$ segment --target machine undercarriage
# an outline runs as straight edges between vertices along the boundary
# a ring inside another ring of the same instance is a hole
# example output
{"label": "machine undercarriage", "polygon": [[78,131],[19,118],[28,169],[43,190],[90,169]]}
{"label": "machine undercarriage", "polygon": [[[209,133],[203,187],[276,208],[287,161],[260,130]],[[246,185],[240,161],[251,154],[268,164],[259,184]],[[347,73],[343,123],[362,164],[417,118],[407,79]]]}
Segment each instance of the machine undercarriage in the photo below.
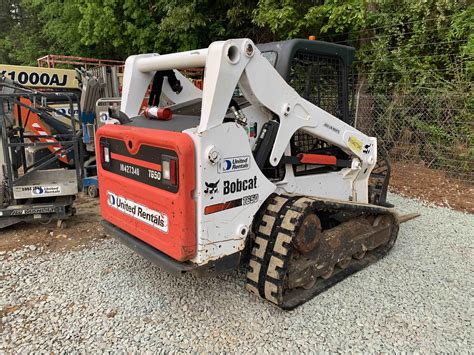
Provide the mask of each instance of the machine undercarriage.
{"label": "machine undercarriage", "polygon": [[314,297],[345,278],[384,257],[394,245],[397,237],[400,223],[417,216],[413,215],[400,217],[394,210],[379,206],[324,200],[308,196],[276,195],[271,197],[261,213],[254,228],[255,239],[249,262],[246,289],[284,309],[292,309]]}

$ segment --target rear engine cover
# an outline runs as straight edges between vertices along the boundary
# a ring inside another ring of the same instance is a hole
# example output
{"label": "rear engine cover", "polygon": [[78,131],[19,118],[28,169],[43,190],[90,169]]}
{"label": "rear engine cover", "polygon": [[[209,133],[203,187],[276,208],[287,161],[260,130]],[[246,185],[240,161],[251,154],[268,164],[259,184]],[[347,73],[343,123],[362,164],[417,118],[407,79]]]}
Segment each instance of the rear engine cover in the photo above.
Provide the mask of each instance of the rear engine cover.
{"label": "rear engine cover", "polygon": [[180,262],[193,258],[196,252],[196,203],[192,196],[195,186],[194,144],[189,136],[182,133],[135,127],[115,125],[104,125],[97,132],[96,143],[98,159],[98,172],[101,192],[100,196],[101,214],[104,219]]}

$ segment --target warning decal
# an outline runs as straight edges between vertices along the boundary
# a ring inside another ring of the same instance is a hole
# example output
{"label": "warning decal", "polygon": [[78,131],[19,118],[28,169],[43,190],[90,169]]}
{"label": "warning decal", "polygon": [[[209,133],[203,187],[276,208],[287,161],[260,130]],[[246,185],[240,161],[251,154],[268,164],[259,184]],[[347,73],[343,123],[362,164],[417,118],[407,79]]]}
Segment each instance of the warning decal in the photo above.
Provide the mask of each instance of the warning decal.
{"label": "warning decal", "polygon": [[358,153],[362,152],[362,149],[363,145],[362,141],[354,136],[350,136],[348,140],[348,145],[354,152],[358,152]]}

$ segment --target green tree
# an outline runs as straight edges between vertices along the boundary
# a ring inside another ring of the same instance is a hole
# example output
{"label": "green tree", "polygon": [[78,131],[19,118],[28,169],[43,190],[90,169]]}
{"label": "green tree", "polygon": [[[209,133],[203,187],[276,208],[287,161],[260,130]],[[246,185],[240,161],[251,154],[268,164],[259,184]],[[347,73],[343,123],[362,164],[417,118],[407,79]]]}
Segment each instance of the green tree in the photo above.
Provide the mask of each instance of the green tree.
{"label": "green tree", "polygon": [[186,0],[4,0],[0,10],[0,58],[2,62],[33,64],[36,58],[47,53],[117,59],[124,59],[133,53],[178,51],[208,46],[212,41],[234,37],[249,37],[258,42],[316,35],[319,39],[351,45],[358,49],[357,69],[366,84],[366,89],[375,92],[390,90],[404,90],[408,87],[429,89],[443,87],[449,88],[454,82],[472,82],[473,68],[474,36],[473,32],[474,5],[467,0],[433,0],[423,1],[401,0],[259,0],[216,1]]}
{"label": "green tree", "polygon": [[121,53],[123,57],[134,53],[179,51],[208,46],[210,42],[230,37],[249,36],[255,32],[251,17],[251,12],[255,4],[251,1],[203,1],[161,0],[155,2],[134,0],[94,0],[81,3],[79,9],[82,15],[79,28],[84,44],[96,46],[105,43],[115,50]]}
{"label": "green tree", "polygon": [[8,0],[2,2],[0,9],[0,62],[19,64],[34,64],[38,54],[42,54],[47,46],[46,42],[41,35],[41,25],[36,19],[35,12],[26,4],[20,0]]}
{"label": "green tree", "polygon": [[311,35],[315,35],[318,37],[329,34],[334,34],[357,30],[363,28],[365,21],[365,5],[363,0],[338,0],[312,1],[286,0],[282,1],[268,0],[260,0],[257,7],[253,13],[255,23],[261,27],[268,27],[274,35],[275,39],[280,40],[300,37],[305,38]]}
{"label": "green tree", "polygon": [[472,79],[474,36],[473,32],[474,5],[468,0],[437,0],[423,1],[401,0],[327,0],[311,1],[289,0],[280,1],[270,0],[260,0],[253,14],[255,23],[259,26],[268,28],[276,39],[284,39],[314,35],[324,40],[350,45],[358,49],[357,68],[368,84],[368,89],[378,92],[384,92],[388,89],[413,87],[417,89],[438,87],[449,82],[466,81]]}

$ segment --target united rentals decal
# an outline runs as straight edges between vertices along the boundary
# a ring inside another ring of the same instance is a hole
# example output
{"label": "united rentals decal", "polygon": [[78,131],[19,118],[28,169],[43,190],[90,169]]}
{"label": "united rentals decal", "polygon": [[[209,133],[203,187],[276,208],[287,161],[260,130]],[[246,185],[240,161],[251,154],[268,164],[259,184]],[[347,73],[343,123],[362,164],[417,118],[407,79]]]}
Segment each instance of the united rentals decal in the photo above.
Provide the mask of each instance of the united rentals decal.
{"label": "united rentals decal", "polygon": [[30,185],[28,186],[15,186],[13,189],[15,194],[22,194],[22,196],[26,196],[25,194],[29,195],[33,197],[48,196],[55,196],[61,194],[61,187],[58,185]]}
{"label": "united rentals decal", "polygon": [[128,215],[163,232],[168,233],[168,216],[164,213],[153,210],[147,207],[137,203],[124,197],[116,195],[116,194],[107,190],[107,200],[109,206],[118,210],[123,213]]}
{"label": "united rentals decal", "polygon": [[236,157],[224,158],[220,164],[219,167],[219,172],[224,173],[246,170],[250,169],[250,156],[238,156]]}
{"label": "united rentals decal", "polygon": [[[73,106],[73,111],[71,111],[71,108],[69,103],[64,103],[66,104],[54,104],[48,105],[51,107],[62,113],[62,114],[71,116],[78,117],[79,113],[78,107],[76,103]],[[51,112],[54,117],[60,119],[60,120],[65,118],[60,114],[55,112]]]}
{"label": "united rentals decal", "polygon": [[44,195],[59,194],[61,193],[61,189],[60,186],[35,186],[32,190],[32,194],[35,195]]}

